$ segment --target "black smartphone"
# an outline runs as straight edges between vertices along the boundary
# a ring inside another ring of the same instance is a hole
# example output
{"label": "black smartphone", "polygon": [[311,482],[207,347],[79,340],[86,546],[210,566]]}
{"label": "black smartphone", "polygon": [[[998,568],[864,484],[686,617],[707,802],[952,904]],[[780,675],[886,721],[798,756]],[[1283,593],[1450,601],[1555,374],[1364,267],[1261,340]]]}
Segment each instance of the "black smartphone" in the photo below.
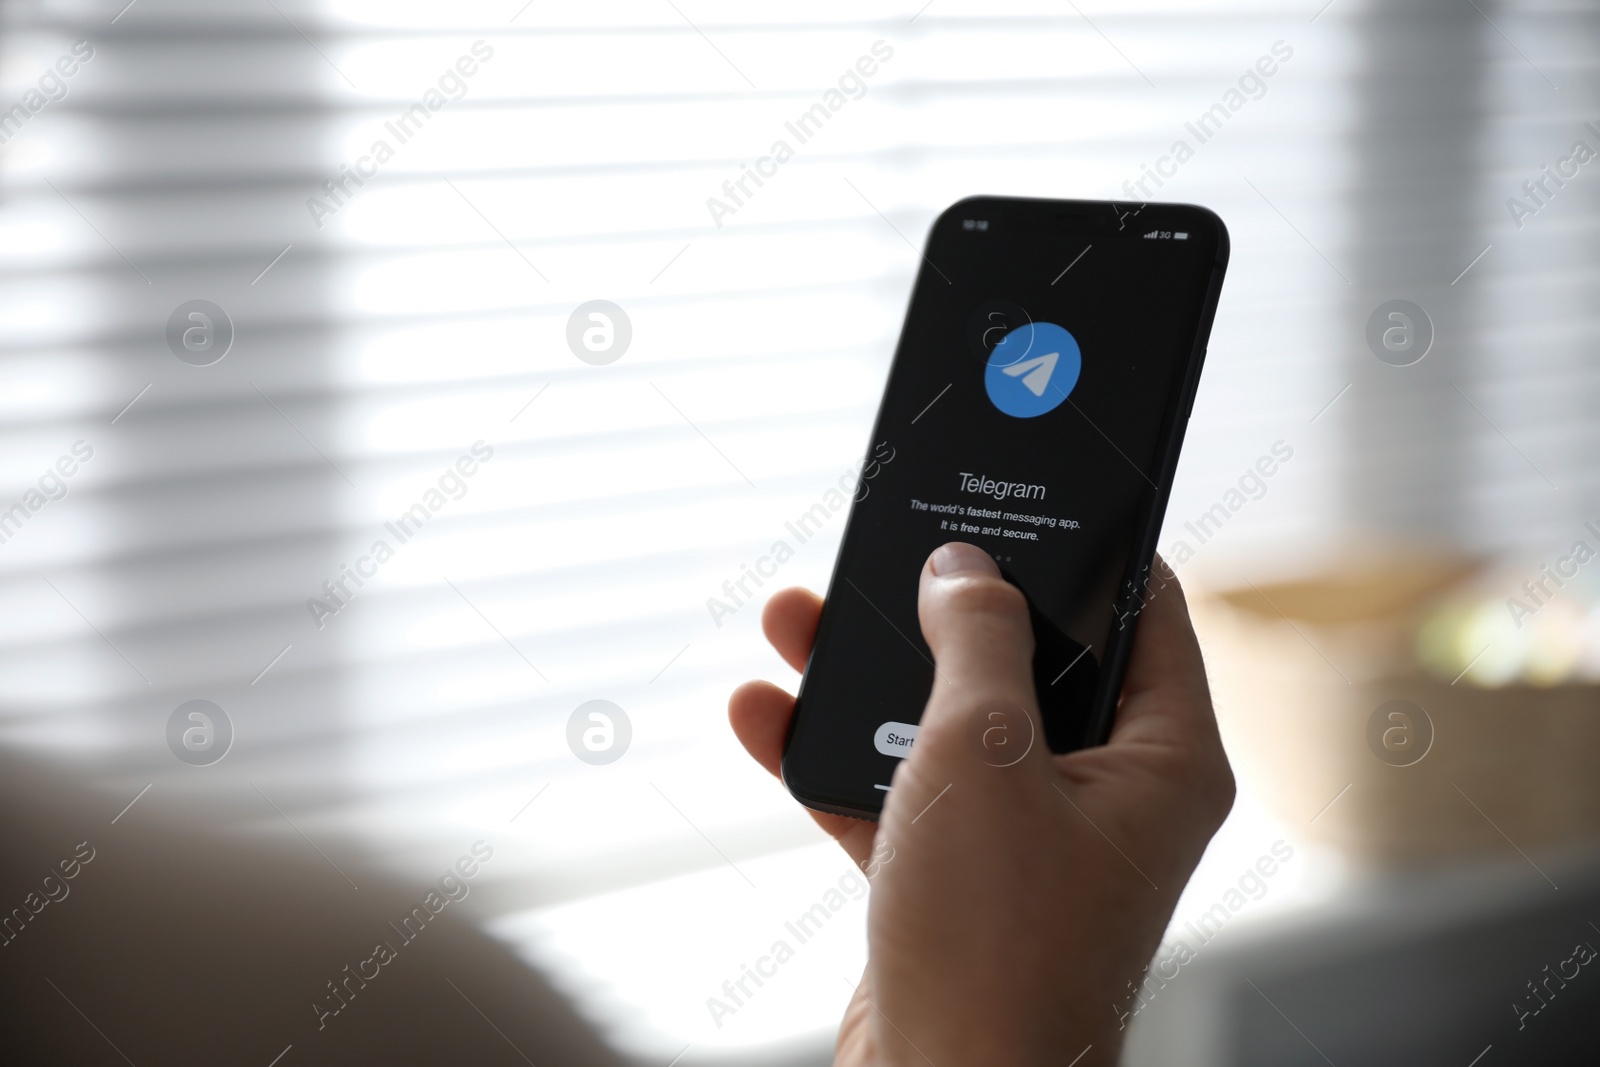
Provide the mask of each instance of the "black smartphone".
{"label": "black smartphone", "polygon": [[920,567],[936,546],[959,539],[985,548],[1028,600],[1036,641],[1033,671],[1047,743],[1058,753],[1105,742],[1110,729],[1229,254],[1228,232],[1216,213],[1191,205],[978,197],[961,201],[943,213],[931,229],[786,741],[782,778],[796,798],[813,809],[875,820],[898,762],[909,752],[934,679],[931,655],[921,636],[916,607]]}

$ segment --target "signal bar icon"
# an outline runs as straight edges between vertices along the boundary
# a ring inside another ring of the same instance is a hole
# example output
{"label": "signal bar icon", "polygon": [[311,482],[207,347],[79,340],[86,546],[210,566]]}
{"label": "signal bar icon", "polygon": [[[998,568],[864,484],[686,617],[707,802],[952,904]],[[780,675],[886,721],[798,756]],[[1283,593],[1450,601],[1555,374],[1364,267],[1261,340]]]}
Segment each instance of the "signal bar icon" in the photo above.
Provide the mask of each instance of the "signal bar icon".
{"label": "signal bar icon", "polygon": [[1157,239],[1160,233],[1160,230],[1154,230],[1143,235],[1144,239]]}

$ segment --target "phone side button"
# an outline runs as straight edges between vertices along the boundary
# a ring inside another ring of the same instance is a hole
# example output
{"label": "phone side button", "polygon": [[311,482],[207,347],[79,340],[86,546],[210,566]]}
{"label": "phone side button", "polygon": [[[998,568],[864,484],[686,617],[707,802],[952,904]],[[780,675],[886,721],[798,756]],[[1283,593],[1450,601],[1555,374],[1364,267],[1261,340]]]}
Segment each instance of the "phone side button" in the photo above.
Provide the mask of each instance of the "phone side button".
{"label": "phone side button", "polygon": [[920,728],[916,725],[890,721],[883,724],[877,729],[874,739],[875,748],[880,754],[904,759],[910,753]]}

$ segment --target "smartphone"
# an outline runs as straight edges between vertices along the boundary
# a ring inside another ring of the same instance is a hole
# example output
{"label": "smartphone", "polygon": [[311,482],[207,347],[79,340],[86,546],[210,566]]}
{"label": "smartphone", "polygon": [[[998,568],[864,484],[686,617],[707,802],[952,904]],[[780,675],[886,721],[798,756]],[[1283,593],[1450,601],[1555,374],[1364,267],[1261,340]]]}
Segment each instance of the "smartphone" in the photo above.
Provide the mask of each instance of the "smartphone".
{"label": "smartphone", "polygon": [[1046,741],[1056,753],[1104,743],[1111,725],[1229,254],[1228,231],[1216,213],[1192,205],[978,197],[960,201],[933,222],[786,740],[781,773],[792,794],[810,808],[872,820],[880,813],[896,766],[910,751],[933,681],[932,658],[918,628],[917,597],[921,566],[936,546],[959,539],[983,547],[1027,598],[1035,635],[1034,676]]}

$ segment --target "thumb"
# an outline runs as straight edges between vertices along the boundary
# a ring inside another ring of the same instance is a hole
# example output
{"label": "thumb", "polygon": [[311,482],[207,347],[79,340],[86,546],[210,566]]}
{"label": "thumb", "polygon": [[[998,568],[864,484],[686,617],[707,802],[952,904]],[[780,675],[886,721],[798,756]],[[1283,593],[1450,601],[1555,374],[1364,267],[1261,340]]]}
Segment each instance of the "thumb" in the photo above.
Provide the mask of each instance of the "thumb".
{"label": "thumb", "polygon": [[1039,718],[1032,672],[1034,641],[1025,595],[1002,577],[996,564],[985,551],[969,543],[953,542],[936,549],[923,568],[919,589],[919,615],[922,631],[935,659],[935,681],[918,737],[917,749],[934,759],[960,745],[968,758],[992,753],[985,761],[993,764],[1003,755],[1019,757],[1028,752],[1047,753]]}

